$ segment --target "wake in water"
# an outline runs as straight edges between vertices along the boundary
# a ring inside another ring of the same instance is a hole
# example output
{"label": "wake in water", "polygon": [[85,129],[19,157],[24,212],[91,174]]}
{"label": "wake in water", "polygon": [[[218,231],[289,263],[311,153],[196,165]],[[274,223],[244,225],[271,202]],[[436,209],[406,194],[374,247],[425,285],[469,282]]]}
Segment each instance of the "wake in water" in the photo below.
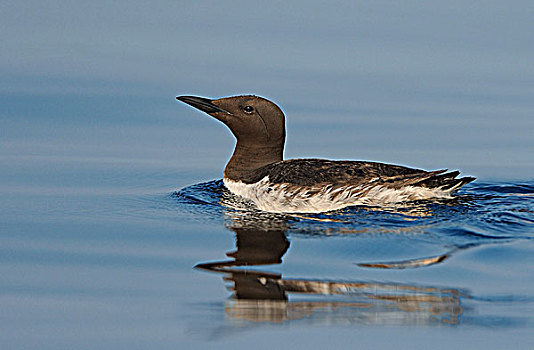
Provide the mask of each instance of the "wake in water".
{"label": "wake in water", "polygon": [[432,230],[447,234],[459,240],[466,237],[473,239],[486,238],[490,239],[515,238],[532,238],[534,234],[534,182],[527,182],[510,184],[500,183],[476,183],[468,185],[456,196],[450,199],[411,201],[389,206],[354,206],[335,211],[317,214],[272,214],[258,210],[253,203],[233,194],[225,188],[221,180],[215,180],[190,186],[174,193],[172,197],[176,199],[180,209],[190,211],[201,215],[219,213],[228,216],[246,216],[248,220],[262,222],[269,218],[283,217],[292,224],[292,231],[304,233],[313,227],[310,233],[315,234],[328,230],[331,234],[333,228],[345,228],[337,233],[347,232],[347,229],[367,227],[376,233],[381,233],[412,228],[417,232],[417,227],[432,225]]}
{"label": "wake in water", "polygon": [[[226,189],[221,180],[192,185],[173,194],[181,209],[206,218],[223,216],[229,228],[242,227],[268,229],[283,229],[286,234],[307,237],[364,235],[377,238],[386,235],[401,236],[408,239],[416,245],[423,244],[437,247],[441,254],[415,257],[397,261],[389,261],[386,253],[383,260],[372,262],[357,262],[359,266],[373,268],[413,268],[441,263],[457,252],[483,244],[492,244],[508,242],[520,239],[532,239],[534,235],[534,182],[512,184],[494,183],[479,183],[469,185],[453,198],[436,200],[412,201],[390,206],[355,206],[320,214],[275,214],[258,210],[253,203],[233,194]],[[386,244],[377,242],[372,249],[385,250]]]}

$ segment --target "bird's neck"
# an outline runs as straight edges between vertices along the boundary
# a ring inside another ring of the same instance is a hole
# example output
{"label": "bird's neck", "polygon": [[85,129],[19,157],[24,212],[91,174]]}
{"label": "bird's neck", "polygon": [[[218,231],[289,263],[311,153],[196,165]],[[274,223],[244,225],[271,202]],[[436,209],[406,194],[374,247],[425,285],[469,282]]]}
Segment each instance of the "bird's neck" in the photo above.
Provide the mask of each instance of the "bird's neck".
{"label": "bird's neck", "polygon": [[238,181],[251,172],[264,166],[284,160],[283,159],[283,152],[284,144],[266,146],[262,145],[246,144],[238,141],[232,156],[225,168],[224,173],[224,177],[229,179]]}

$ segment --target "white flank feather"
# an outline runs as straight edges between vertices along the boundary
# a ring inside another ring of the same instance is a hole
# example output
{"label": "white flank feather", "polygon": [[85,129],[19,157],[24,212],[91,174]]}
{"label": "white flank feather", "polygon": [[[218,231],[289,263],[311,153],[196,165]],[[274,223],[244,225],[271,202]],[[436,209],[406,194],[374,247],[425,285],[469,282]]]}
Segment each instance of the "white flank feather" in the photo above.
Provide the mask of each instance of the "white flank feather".
{"label": "white flank feather", "polygon": [[270,178],[266,177],[256,183],[249,184],[224,178],[223,181],[226,187],[233,193],[251,201],[261,210],[280,213],[317,213],[335,210],[354,205],[366,205],[383,206],[408,201],[435,198],[450,198],[450,190],[445,191],[438,188],[433,189],[416,186],[408,186],[397,189],[388,188],[371,181],[364,185],[349,185],[335,188],[331,185],[320,187],[303,187],[286,184],[273,184],[269,182]]}

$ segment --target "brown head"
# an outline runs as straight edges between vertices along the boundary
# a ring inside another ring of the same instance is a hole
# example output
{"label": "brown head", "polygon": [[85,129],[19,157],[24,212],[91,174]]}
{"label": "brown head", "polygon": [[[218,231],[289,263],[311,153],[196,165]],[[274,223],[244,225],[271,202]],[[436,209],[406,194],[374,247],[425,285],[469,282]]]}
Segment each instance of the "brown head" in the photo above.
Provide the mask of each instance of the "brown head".
{"label": "brown head", "polygon": [[206,98],[191,96],[178,96],[177,99],[190,105],[206,113],[225,124],[238,140],[233,155],[225,169],[225,177],[237,180],[243,172],[247,172],[272,163],[282,161],[283,150],[285,139],[285,118],[283,113],[277,105],[265,98],[248,95],[243,96],[235,96],[212,100]]}

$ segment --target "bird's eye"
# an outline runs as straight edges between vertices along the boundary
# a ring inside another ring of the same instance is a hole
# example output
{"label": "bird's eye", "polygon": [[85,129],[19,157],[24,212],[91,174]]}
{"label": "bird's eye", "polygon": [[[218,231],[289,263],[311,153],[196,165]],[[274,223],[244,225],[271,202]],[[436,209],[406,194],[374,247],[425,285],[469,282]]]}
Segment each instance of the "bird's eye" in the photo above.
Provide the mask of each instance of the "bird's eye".
{"label": "bird's eye", "polygon": [[243,109],[245,112],[246,113],[251,114],[254,110],[255,109],[251,106],[248,106],[248,105],[243,108]]}

